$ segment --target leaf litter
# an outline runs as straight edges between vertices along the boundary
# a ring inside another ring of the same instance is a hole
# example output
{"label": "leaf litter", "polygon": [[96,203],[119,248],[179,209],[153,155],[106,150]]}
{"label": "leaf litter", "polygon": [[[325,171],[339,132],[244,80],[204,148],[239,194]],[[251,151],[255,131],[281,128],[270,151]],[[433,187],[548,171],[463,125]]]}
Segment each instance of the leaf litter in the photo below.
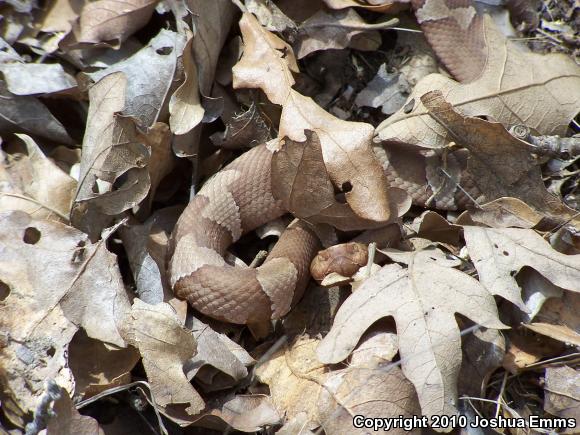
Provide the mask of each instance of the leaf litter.
{"label": "leaf litter", "polygon": [[[580,78],[577,11],[572,1],[507,1],[505,7],[466,0],[305,0],[127,1],[52,0],[45,3],[8,1],[0,7],[0,250],[0,428],[3,433],[160,433],[367,434],[371,430],[353,426],[356,414],[391,422],[425,416],[434,430],[448,432],[459,422],[503,417],[525,419],[530,433],[577,433],[577,425],[557,426],[557,421],[580,421],[580,322],[579,149]],[[243,152],[264,142],[273,153],[271,191],[290,214],[244,237],[231,249],[229,261],[255,267],[292,216],[305,220],[316,232],[325,246],[312,264],[313,278],[303,298],[283,320],[250,328],[220,322],[196,312],[171,292],[166,259],[172,248],[172,230],[184,206],[210,177]],[[544,429],[529,428],[533,416],[548,419]],[[509,15],[512,24],[498,26],[498,14]],[[464,417],[435,425],[438,417]],[[502,433],[521,434],[508,427]]]}

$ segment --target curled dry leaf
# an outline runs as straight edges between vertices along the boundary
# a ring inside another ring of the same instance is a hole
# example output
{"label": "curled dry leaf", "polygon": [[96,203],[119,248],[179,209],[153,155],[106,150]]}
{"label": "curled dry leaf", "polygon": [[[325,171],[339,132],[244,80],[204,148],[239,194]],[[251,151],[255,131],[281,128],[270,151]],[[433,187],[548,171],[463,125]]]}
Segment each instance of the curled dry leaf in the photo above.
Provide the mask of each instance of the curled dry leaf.
{"label": "curled dry leaf", "polygon": [[74,385],[66,357],[68,345],[77,329],[82,326],[90,337],[124,348],[125,342],[118,329],[122,327],[129,304],[114,255],[107,250],[103,241],[93,245],[88,242],[86,235],[77,230],[56,222],[33,219],[25,213],[16,211],[0,214],[0,284],[4,297],[0,306],[2,330],[10,332],[0,352],[1,365],[6,369],[2,373],[4,389],[0,392],[7,417],[18,426],[23,426],[23,415],[35,409],[37,400],[44,388],[44,379],[53,379],[71,393]]}
{"label": "curled dry leaf", "polygon": [[211,91],[214,80],[215,72],[220,52],[225,42],[229,32],[235,15],[237,10],[232,1],[228,0],[214,0],[209,8],[206,0],[186,0],[187,7],[191,13],[195,31],[193,41],[193,50],[195,62],[197,66],[199,75],[199,86],[201,94],[207,97],[211,95]]}
{"label": "curled dry leaf", "polygon": [[135,299],[131,313],[132,320],[131,335],[132,344],[139,349],[155,401],[159,405],[164,408],[170,405],[187,405],[186,412],[192,416],[200,412],[205,406],[204,401],[187,379],[184,372],[184,364],[197,353],[197,344],[192,332],[185,328],[170,305],[163,303],[155,305],[146,304],[139,299]]}
{"label": "curled dry leaf", "polygon": [[93,237],[116,216],[142,202],[149,193],[151,201],[156,187],[173,165],[170,143],[170,133],[166,124],[155,123],[147,134],[140,133],[131,119],[115,115],[123,108],[127,79],[121,72],[106,76],[89,90],[90,102],[86,133],[84,137],[80,170],[80,180],[71,217],[73,224]]}
{"label": "curled dry leaf", "polygon": [[87,399],[110,388],[128,384],[131,380],[131,371],[139,361],[140,355],[134,347],[118,348],[88,337],[82,329],[76,332],[68,347],[68,364],[75,379],[75,399]]}
{"label": "curled dry leaf", "polygon": [[461,227],[450,223],[438,213],[431,211],[426,211],[414,222],[413,226],[419,237],[431,240],[429,241],[447,243],[453,245],[458,245],[459,243]]}
{"label": "curled dry leaf", "polygon": [[498,295],[517,305],[522,311],[528,311],[521,297],[521,291],[514,276],[523,266],[530,266],[540,273],[554,284],[562,288],[578,292],[580,291],[580,255],[566,255],[559,252],[550,247],[549,243],[534,231],[530,229],[502,228],[487,228],[471,226],[464,226],[464,233],[467,249],[477,270],[481,284],[485,286],[491,294]]}
{"label": "curled dry leaf", "polygon": [[158,0],[125,0],[121,3],[114,0],[99,0],[94,2],[87,2],[84,6],[81,12],[77,40],[84,43],[114,42],[119,43],[123,42],[131,35],[142,27],[148,22],[152,15]]}
{"label": "curled dry leaf", "polygon": [[181,206],[159,209],[151,215],[143,225],[136,224],[120,227],[120,233],[129,261],[135,283],[138,296],[143,302],[154,305],[163,302],[168,302],[179,312],[180,318],[185,319],[186,309],[185,302],[175,298],[168,284],[165,265],[167,248],[170,234],[182,210]]}
{"label": "curled dry leaf", "polygon": [[440,90],[448,102],[467,116],[486,116],[489,120],[499,122],[504,125],[525,124],[539,134],[565,135],[569,121],[578,113],[580,90],[580,68],[566,56],[557,54],[541,55],[524,51],[502,36],[489,17],[484,16],[484,34],[487,41],[487,61],[480,77],[467,84],[462,84],[438,74],[428,75],[417,84],[404,107],[377,127],[377,136],[384,141],[396,141],[434,148],[442,147],[454,140],[445,129],[429,116],[427,110],[420,101],[421,96],[432,90]]}
{"label": "curled dry leaf", "polygon": [[1,158],[7,163],[0,165],[0,177],[2,181],[0,189],[0,210],[20,210],[28,213],[36,218],[43,218],[64,221],[68,221],[68,217],[74,196],[77,184],[76,180],[64,173],[53,161],[47,157],[32,138],[23,134],[15,135],[24,142],[27,150],[27,156],[16,158],[8,164],[11,157],[0,151]]}
{"label": "curled dry leaf", "polygon": [[279,413],[272,404],[272,400],[267,395],[237,395],[232,397],[228,397],[208,404],[210,410],[195,418],[196,425],[212,428],[224,432],[226,432],[232,428],[239,431],[246,432],[258,432],[268,426],[276,425],[280,423],[281,417]]}
{"label": "curled dry leaf", "polygon": [[[298,29],[299,33],[298,39],[295,45],[297,58],[301,59],[309,54],[319,50],[334,49],[342,49],[348,47],[351,43],[353,38],[366,32],[375,32],[379,29],[386,29],[394,24],[399,20],[391,20],[386,22],[375,24],[369,24],[362,19],[352,8],[338,10],[321,10],[302,23]],[[380,36],[377,43],[366,48],[370,50],[376,50],[380,44]]]}
{"label": "curled dry leaf", "polygon": [[345,359],[355,347],[360,337],[377,319],[392,315],[396,322],[403,373],[415,386],[424,415],[455,414],[457,399],[457,378],[461,364],[461,340],[454,314],[459,313],[488,328],[505,328],[499,320],[496,306],[492,296],[479,282],[468,275],[430,259],[431,255],[428,250],[414,253],[409,260],[408,268],[404,269],[396,264],[385,266],[376,274],[368,279],[345,302],[338,311],[331,331],[322,341],[317,350],[318,358],[324,363],[336,363]]}
{"label": "curled dry leaf", "polygon": [[506,196],[517,197],[538,210],[561,219],[562,217],[577,220],[576,211],[571,209],[556,197],[548,192],[544,185],[540,169],[533,154],[534,148],[529,144],[511,135],[501,124],[490,122],[474,117],[465,117],[455,110],[443,97],[440,91],[432,91],[422,96],[421,100],[431,116],[447,130],[455,142],[466,147],[470,151],[466,170],[486,200],[491,200]]}
{"label": "curled dry leaf", "polygon": [[396,207],[390,203],[386,187],[386,180],[380,166],[374,157],[371,146],[372,127],[368,124],[343,121],[332,116],[317,105],[313,100],[298,93],[291,86],[295,83],[291,72],[298,72],[296,61],[290,46],[263,28],[251,14],[245,13],[240,21],[240,27],[246,48],[240,61],[233,67],[234,79],[233,84],[235,88],[245,87],[262,89],[273,103],[283,105],[279,129],[279,137],[287,137],[291,140],[299,142],[306,140],[305,130],[313,130],[317,135],[321,145],[323,159],[332,184],[339,190],[350,190],[345,196],[346,202],[335,215],[321,218],[326,222],[330,222],[343,229],[357,225],[361,218],[379,225],[393,218],[401,210],[392,211]]}
{"label": "curled dry leaf", "polygon": [[[246,377],[248,373],[247,366],[252,365],[255,361],[242,347],[227,337],[227,335],[216,332],[208,325],[194,317],[193,318],[192,332],[197,342],[197,354],[189,361],[193,369],[187,372],[188,377],[196,376],[204,365],[208,365],[223,373],[228,375],[234,382],[238,381]],[[201,380],[209,387],[210,386],[216,389],[223,389],[224,385],[216,380],[216,374],[212,373]]]}
{"label": "curled dry leaf", "polygon": [[543,216],[524,202],[516,198],[508,197],[503,197],[482,205],[476,209],[466,211],[459,216],[456,223],[459,225],[474,225],[481,224],[493,227],[507,227],[532,228],[540,222]]}
{"label": "curled dry leaf", "polygon": [[193,58],[192,45],[193,38],[189,38],[183,49],[182,59],[185,78],[184,81],[171,97],[169,104],[169,110],[170,114],[169,123],[172,132],[177,135],[186,134],[202,121],[204,114],[204,110],[200,102],[197,67]]}
{"label": "curled dry leaf", "polygon": [[342,9],[356,7],[367,9],[371,11],[385,13],[395,13],[408,7],[412,0],[323,0],[328,7],[332,9]]}

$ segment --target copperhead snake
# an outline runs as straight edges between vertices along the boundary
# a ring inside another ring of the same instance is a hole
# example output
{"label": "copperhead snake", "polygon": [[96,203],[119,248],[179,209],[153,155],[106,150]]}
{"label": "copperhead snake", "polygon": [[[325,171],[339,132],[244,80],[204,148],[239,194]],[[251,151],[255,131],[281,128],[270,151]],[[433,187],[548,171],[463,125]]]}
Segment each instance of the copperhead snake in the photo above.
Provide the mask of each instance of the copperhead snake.
{"label": "copperhead snake", "polygon": [[[229,246],[245,234],[286,213],[280,202],[273,197],[271,186],[271,170],[272,152],[263,144],[252,149],[238,158],[206,182],[184,211],[175,227],[169,252],[169,273],[171,285],[176,295],[189,301],[192,306],[204,314],[222,321],[241,324],[259,323],[284,316],[301,297],[310,277],[309,270],[310,263],[321,246],[317,237],[307,224],[300,222],[294,223],[285,231],[262,265],[256,269],[234,267],[226,263],[223,257]],[[476,14],[469,15],[470,22],[462,27],[454,19],[455,8],[464,12],[474,12],[471,0],[412,0],[412,6],[427,38],[440,59],[459,81],[469,81],[477,77],[485,63],[482,35],[482,18]],[[404,190],[410,195],[414,204],[444,209],[464,208],[481,195],[479,189],[466,171],[466,156],[458,153],[450,160],[456,182],[437,192],[427,183],[437,175],[431,173],[438,165],[428,165],[425,158],[400,145],[390,144],[388,148],[375,149],[390,185]],[[450,13],[449,17],[430,17],[424,13],[436,2],[443,3]]]}
{"label": "copperhead snake", "polygon": [[[228,247],[243,235],[286,213],[280,202],[273,197],[271,186],[271,169],[272,153],[264,143],[246,152],[207,181],[182,213],[173,232],[170,253],[169,274],[172,288],[177,296],[186,300],[200,312],[216,319],[236,324],[252,324],[283,317],[301,297],[310,278],[309,269],[310,263],[321,246],[316,234],[304,222],[294,222],[282,235],[262,265],[257,268],[244,268],[231,266],[223,259]],[[384,170],[391,186],[407,190],[415,203],[423,206],[432,193],[425,180],[425,173],[417,170],[416,165],[409,165],[409,158],[402,149],[382,157]],[[468,177],[460,182],[473,195],[478,196],[476,185]],[[469,199],[461,190],[454,195],[458,207],[463,208]],[[436,204],[440,208],[450,208],[448,200],[444,199]]]}

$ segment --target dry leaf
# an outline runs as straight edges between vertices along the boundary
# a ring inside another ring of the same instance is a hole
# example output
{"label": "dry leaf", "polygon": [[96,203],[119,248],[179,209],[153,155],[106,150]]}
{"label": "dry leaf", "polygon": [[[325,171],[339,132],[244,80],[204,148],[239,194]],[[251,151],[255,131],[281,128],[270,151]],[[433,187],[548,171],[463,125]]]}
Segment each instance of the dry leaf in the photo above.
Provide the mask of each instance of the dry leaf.
{"label": "dry leaf", "polygon": [[[580,372],[569,366],[564,366],[560,367],[546,367],[545,380],[546,384],[544,390],[546,395],[544,406],[545,411],[555,416],[565,418],[573,418],[577,423],[580,419]],[[570,430],[565,430],[560,433],[578,433],[571,427],[569,427]]]}
{"label": "dry leaf", "polygon": [[[273,403],[281,414],[285,414],[288,420],[301,413],[306,411],[309,421],[313,422],[317,421],[316,409],[318,393],[326,376],[324,365],[318,362],[314,351],[320,340],[311,339],[304,337],[299,337],[296,341],[276,352],[272,357],[256,368],[255,373],[259,380],[269,385]],[[313,429],[316,425],[308,428]]]}
{"label": "dry leaf", "polygon": [[72,76],[65,72],[60,64],[9,63],[0,63],[0,71],[4,76],[8,91],[15,95],[21,96],[42,94],[43,95],[69,91],[77,87],[77,82]]}
{"label": "dry leaf", "polygon": [[459,242],[461,227],[450,223],[439,214],[433,211],[427,211],[414,221],[413,226],[419,237],[428,239],[434,242],[438,242],[447,243],[453,245],[459,245]]}
{"label": "dry leaf", "polygon": [[185,303],[175,298],[169,286],[165,268],[167,246],[170,234],[180,214],[184,210],[180,205],[155,211],[142,225],[137,224],[120,227],[120,233],[129,261],[136,287],[136,291],[140,300],[146,303],[154,305],[161,302],[168,302],[179,312],[180,318],[184,319],[187,307]]}
{"label": "dry leaf", "polygon": [[185,77],[184,81],[171,97],[169,104],[170,117],[169,124],[173,133],[179,135],[187,133],[202,121],[204,114],[204,110],[200,102],[197,67],[193,59],[192,46],[192,42],[193,38],[189,38],[183,49],[182,60]]}
{"label": "dry leaf", "polygon": [[[338,435],[356,434],[365,435],[371,432],[368,427],[358,428],[353,427],[353,416],[362,415],[366,418],[383,418],[387,416],[411,418],[420,414],[417,397],[412,384],[407,380],[398,366],[394,364],[365,367],[354,366],[331,374],[320,391],[318,409],[321,424],[327,434]],[[401,435],[410,433],[415,434],[422,433],[421,429],[416,427],[407,428],[388,428],[389,433]]]}
{"label": "dry leaf", "polygon": [[291,38],[295,36],[296,28],[296,24],[287,16],[270,0],[246,0],[244,4],[249,12],[255,15],[261,25],[265,27],[267,30],[281,33],[286,32]]}
{"label": "dry leaf", "polygon": [[[35,217],[56,220],[67,221],[77,185],[76,181],[58,168],[54,162],[47,157],[32,138],[23,134],[15,135],[24,142],[28,155],[20,158],[14,158],[12,162],[0,165],[0,178],[3,182],[0,188],[0,210],[20,210],[26,212]],[[9,156],[4,154],[3,159],[8,160]]]}
{"label": "dry leaf", "polygon": [[70,393],[73,389],[73,380],[66,358],[67,347],[78,327],[82,326],[90,337],[122,347],[126,345],[118,330],[128,309],[129,304],[114,255],[107,251],[103,240],[91,246],[85,234],[57,222],[37,220],[22,212],[0,213],[0,285],[4,292],[1,308],[2,330],[11,331],[0,351],[2,366],[9,369],[3,373],[3,402],[8,404],[4,408],[8,418],[21,427],[23,414],[35,410],[37,398],[43,392],[45,379],[53,379]]}
{"label": "dry leaf", "polygon": [[[168,98],[175,77],[177,73],[179,58],[183,58],[183,52],[187,41],[184,35],[171,31],[163,29],[144,47],[132,56],[124,60],[113,64],[107,68],[93,73],[83,73],[97,83],[107,76],[122,72],[126,77],[124,105],[117,111],[126,116],[135,118],[138,125],[144,129],[151,127],[155,122],[162,119],[167,110],[163,102]],[[193,84],[183,83],[187,87],[176,90],[180,98],[190,98],[197,90]],[[192,81],[196,79],[193,75],[194,71],[187,71]],[[187,103],[195,105],[195,100]],[[186,64],[188,59],[186,53],[185,58]],[[193,63],[184,66],[191,67]]]}
{"label": "dry leaf", "polygon": [[234,4],[229,0],[213,0],[210,8],[205,0],[184,0],[191,14],[195,31],[192,45],[195,63],[197,67],[199,76],[199,88],[202,95],[208,97],[211,95],[211,91],[214,80],[215,71],[220,52],[228,34],[236,12]]}
{"label": "dry leaf", "polygon": [[332,9],[341,9],[355,7],[363,8],[372,11],[384,13],[395,13],[406,8],[411,2],[411,0],[338,0],[323,0],[328,7]]}
{"label": "dry leaf", "polygon": [[[334,49],[342,49],[348,47],[351,43],[353,38],[366,32],[375,32],[380,29],[386,29],[394,24],[399,20],[391,20],[386,22],[375,24],[367,24],[353,9],[350,8],[334,11],[321,10],[302,23],[298,29],[298,39],[295,45],[297,58],[301,59],[309,54],[319,50]],[[377,44],[366,48],[369,50],[376,50],[380,45],[380,36]]]}
{"label": "dry leaf", "polygon": [[419,98],[428,91],[440,90],[448,102],[467,116],[486,116],[489,120],[499,122],[505,125],[524,124],[540,134],[550,134],[565,135],[569,121],[578,113],[580,90],[580,68],[566,56],[554,54],[542,55],[522,51],[512,42],[505,39],[486,15],[484,19],[485,38],[488,42],[487,62],[481,77],[468,84],[462,84],[438,74],[429,75],[417,84],[404,107],[377,127],[377,134],[382,141],[396,141],[434,148],[440,148],[453,140],[445,129],[429,116]]}
{"label": "dry leaf", "polygon": [[466,211],[459,216],[456,223],[459,225],[474,225],[481,224],[493,227],[507,227],[532,228],[540,222],[543,216],[524,202],[516,198],[507,197],[503,197],[482,205],[478,208],[472,210]]}
{"label": "dry leaf", "polygon": [[520,296],[521,290],[513,276],[524,266],[530,266],[540,273],[554,284],[562,288],[578,292],[580,291],[580,255],[566,255],[554,250],[543,238],[534,231],[529,229],[503,228],[487,228],[471,226],[464,226],[464,233],[467,249],[477,270],[481,282],[492,294],[501,296],[518,306],[521,310],[528,311]]}
{"label": "dry leaf", "polygon": [[61,389],[60,397],[54,403],[52,407],[52,414],[48,420],[46,430],[46,435],[105,435],[105,433],[96,420],[89,416],[84,416],[79,413],[65,390]]}
{"label": "dry leaf", "polygon": [[149,195],[151,202],[157,185],[172,167],[173,163],[170,145],[170,133],[168,127],[161,123],[155,123],[146,135],[139,133],[133,121],[115,114],[123,108],[127,80],[123,73],[115,73],[105,77],[90,89],[89,96],[91,101],[87,122],[87,129],[84,137],[80,170],[80,181],[71,216],[71,220],[76,227],[82,229],[94,238],[102,228],[108,225],[114,217],[139,204]]}
{"label": "dry leaf", "polygon": [[86,399],[110,388],[126,384],[131,381],[131,371],[139,360],[140,356],[136,349],[130,346],[126,348],[114,348],[101,341],[93,339],[87,336],[85,331],[79,329],[69,344],[68,349],[68,363],[75,380],[75,399]]}
{"label": "dry leaf", "polygon": [[26,96],[17,96],[10,93],[7,89],[4,81],[0,79],[0,97],[2,100],[0,107],[0,134],[13,133],[25,133],[49,139],[59,143],[72,144],[73,142],[66,130],[59,120],[55,118],[52,114],[40,100],[34,97]]}
{"label": "dry leaf", "polygon": [[259,432],[265,427],[279,424],[281,419],[280,415],[273,406],[269,397],[264,395],[238,395],[231,397],[227,397],[209,404],[210,411],[205,412],[195,419],[195,424],[200,426],[213,428],[222,432],[226,432],[232,428],[239,431],[246,432]]}
{"label": "dry leaf", "polygon": [[[251,365],[256,361],[239,345],[230,339],[224,334],[219,333],[215,331],[208,325],[192,316],[192,331],[197,343],[197,354],[189,361],[193,369],[188,371],[187,376],[190,377],[196,376],[197,380],[201,382],[212,389],[223,389],[232,384],[232,380],[236,382],[246,377],[248,373],[247,367]],[[214,372],[206,373],[202,376],[199,371],[205,365],[213,366],[216,370],[229,376],[229,380],[225,382],[219,382]]]}
{"label": "dry leaf", "polygon": [[108,42],[115,42],[119,44],[127,39],[131,35],[142,27],[148,22],[152,15],[158,0],[125,0],[120,4],[114,0],[100,0],[92,2],[87,2],[83,8],[80,17],[80,28],[77,38],[79,42],[89,43]]}
{"label": "dry leaf", "polygon": [[395,216],[392,209],[396,207],[389,202],[386,186],[386,179],[372,152],[371,145],[372,128],[369,124],[346,122],[334,117],[322,109],[311,99],[300,94],[291,88],[294,83],[292,72],[298,71],[295,59],[291,49],[287,44],[261,27],[253,16],[245,13],[240,21],[240,26],[246,47],[243,57],[233,69],[234,77],[234,88],[246,87],[262,89],[273,103],[282,105],[282,112],[279,129],[279,137],[287,137],[292,140],[300,142],[306,139],[305,130],[312,130],[317,134],[320,141],[324,162],[333,185],[339,190],[349,190],[345,196],[347,204],[339,211],[338,216],[323,217],[326,222],[331,221],[341,228],[356,226],[356,220],[361,218],[382,224]]}
{"label": "dry leaf", "polygon": [[580,333],[577,332],[563,325],[554,325],[546,323],[535,322],[530,324],[522,324],[527,328],[537,333],[554,339],[568,345],[576,346],[580,346]]}
{"label": "dry leaf", "polygon": [[455,414],[457,399],[457,379],[461,363],[461,346],[459,330],[454,317],[454,313],[459,313],[488,328],[505,328],[499,320],[494,299],[480,283],[468,275],[432,260],[430,250],[415,252],[410,259],[408,270],[395,264],[384,266],[382,270],[364,282],[353,295],[348,298],[338,311],[331,331],[323,340],[317,350],[320,360],[326,363],[336,363],[345,359],[354,348],[363,332],[378,319],[392,315],[396,321],[403,372],[415,386],[424,415]]}
{"label": "dry leaf", "polygon": [[556,197],[548,193],[544,185],[540,169],[533,154],[536,151],[534,147],[510,134],[501,124],[489,122],[475,117],[465,117],[458,112],[447,102],[439,91],[431,91],[421,97],[421,101],[435,120],[446,128],[454,142],[467,148],[470,151],[466,170],[485,198],[491,200],[506,196],[517,197],[538,210],[562,218],[576,219],[576,211],[569,208]]}
{"label": "dry leaf", "polygon": [[155,305],[147,304],[136,298],[131,311],[132,323],[132,338],[143,359],[143,363],[151,388],[156,403],[165,408],[170,405],[187,404],[186,412],[190,415],[194,415],[200,412],[205,406],[204,401],[187,379],[184,372],[184,365],[197,351],[197,343],[191,332],[185,328],[170,305],[163,303]]}

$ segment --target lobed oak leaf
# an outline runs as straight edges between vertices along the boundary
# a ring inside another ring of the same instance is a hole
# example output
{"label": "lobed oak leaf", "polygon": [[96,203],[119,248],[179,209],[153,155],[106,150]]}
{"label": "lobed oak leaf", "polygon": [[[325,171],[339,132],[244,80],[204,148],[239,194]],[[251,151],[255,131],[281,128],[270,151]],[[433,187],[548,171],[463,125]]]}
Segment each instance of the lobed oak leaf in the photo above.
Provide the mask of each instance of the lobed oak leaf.
{"label": "lobed oak leaf", "polygon": [[384,266],[379,272],[368,279],[346,300],[337,313],[332,329],[319,345],[317,352],[319,359],[326,363],[336,363],[345,359],[355,347],[362,334],[378,319],[392,315],[396,322],[403,373],[415,385],[423,415],[455,414],[457,401],[457,379],[461,364],[461,340],[454,314],[459,313],[488,328],[506,328],[498,318],[498,313],[492,296],[479,282],[468,275],[447,266],[446,261],[431,260],[432,250],[421,250],[410,256],[407,270],[396,264]]}
{"label": "lobed oak leaf", "polygon": [[477,270],[481,284],[485,286],[491,294],[498,295],[510,301],[524,311],[528,311],[521,297],[521,291],[514,276],[524,266],[532,267],[556,286],[576,292],[580,292],[580,255],[565,255],[555,250],[539,235],[531,229],[505,228],[488,228],[472,226],[464,226],[464,235],[467,249]]}

